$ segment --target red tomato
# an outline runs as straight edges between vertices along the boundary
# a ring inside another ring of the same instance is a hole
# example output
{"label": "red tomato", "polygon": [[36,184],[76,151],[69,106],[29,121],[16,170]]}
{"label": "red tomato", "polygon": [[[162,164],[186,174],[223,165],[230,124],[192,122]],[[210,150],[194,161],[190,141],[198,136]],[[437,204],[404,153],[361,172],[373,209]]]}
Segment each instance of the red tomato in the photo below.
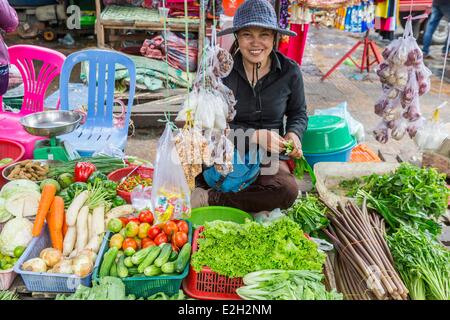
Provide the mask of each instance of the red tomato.
{"label": "red tomato", "polygon": [[138,248],[138,249],[142,249],[142,242],[140,238],[136,237],[133,239],[136,241]]}
{"label": "red tomato", "polygon": [[152,246],[156,246],[155,242],[149,238],[146,238],[142,239],[142,248],[144,248]]}
{"label": "red tomato", "polygon": [[187,222],[183,220],[179,220],[176,224],[177,224],[178,230],[179,232],[183,232],[187,234],[188,234],[189,230],[189,227]]}
{"label": "red tomato", "polygon": [[140,222],[143,223],[145,222],[146,223],[152,224],[154,220],[154,218],[152,212],[149,210],[144,210],[140,212],[139,217]]}
{"label": "red tomato", "polygon": [[160,232],[161,234],[161,228],[159,226],[155,225],[156,226],[151,227],[149,231],[148,232],[148,237],[153,240]]}
{"label": "red tomato", "polygon": [[170,237],[176,233],[177,231],[178,233],[178,228],[175,222],[171,221],[169,221],[164,224],[163,229],[165,234]]}
{"label": "red tomato", "polygon": [[122,248],[124,250],[128,248],[128,247],[132,247],[135,250],[137,250],[138,246],[136,240],[132,238],[127,238],[123,241]]}
{"label": "red tomato", "polygon": [[130,219],[123,217],[118,218],[121,220],[123,227],[124,227],[128,224],[129,220]]}
{"label": "red tomato", "polygon": [[136,222],[138,225],[141,223],[139,219],[140,218],[134,217],[132,217],[128,219],[129,222],[132,221]]}
{"label": "red tomato", "polygon": [[177,232],[173,237],[173,243],[174,243],[176,247],[181,248],[188,242],[188,238],[186,233],[182,232]]}
{"label": "red tomato", "polygon": [[167,243],[168,241],[167,235],[166,234],[161,232],[161,233],[156,236],[154,240],[154,243],[159,246],[159,245],[163,243]]}

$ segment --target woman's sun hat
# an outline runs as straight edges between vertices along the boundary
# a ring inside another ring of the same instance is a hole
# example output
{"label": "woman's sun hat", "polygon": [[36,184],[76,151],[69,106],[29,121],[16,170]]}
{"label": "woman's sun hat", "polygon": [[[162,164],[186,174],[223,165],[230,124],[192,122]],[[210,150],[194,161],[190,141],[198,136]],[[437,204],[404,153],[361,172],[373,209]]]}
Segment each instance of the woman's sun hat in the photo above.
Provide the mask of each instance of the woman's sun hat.
{"label": "woman's sun hat", "polygon": [[296,33],[279,27],[275,10],[268,0],[247,0],[238,8],[233,19],[233,27],[221,31],[216,35],[221,36],[237,32],[241,29],[248,27],[260,27],[273,30],[281,34],[291,36],[296,36]]}

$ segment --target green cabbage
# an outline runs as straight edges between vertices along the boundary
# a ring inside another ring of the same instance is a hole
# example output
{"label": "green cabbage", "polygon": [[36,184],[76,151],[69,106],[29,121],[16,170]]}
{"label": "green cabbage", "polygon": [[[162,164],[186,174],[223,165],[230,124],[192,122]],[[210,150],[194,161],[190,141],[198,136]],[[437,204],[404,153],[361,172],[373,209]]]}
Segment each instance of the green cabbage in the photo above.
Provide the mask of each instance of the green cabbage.
{"label": "green cabbage", "polygon": [[319,251],[317,245],[305,237],[302,231],[295,222],[286,217],[274,221],[268,224],[264,224],[248,221],[244,224],[237,224],[232,222],[216,221],[205,223],[205,228],[202,234],[203,238],[198,239],[199,250],[193,254],[191,262],[194,269],[198,272],[206,265],[219,274],[231,277],[241,277],[251,272],[270,269],[287,270],[321,270],[325,260],[325,254]]}
{"label": "green cabbage", "polygon": [[14,250],[17,246],[27,246],[32,239],[32,233],[33,223],[27,219],[18,217],[7,222],[4,227],[0,235],[0,252],[5,255],[13,256]]}
{"label": "green cabbage", "polygon": [[20,180],[15,180],[8,183],[4,185],[0,192],[0,197],[5,199],[6,200],[13,194],[17,193],[18,192],[23,192],[32,190],[35,191],[40,192],[40,190],[39,185],[32,181],[23,179],[18,179]]}
{"label": "green cabbage", "polygon": [[3,223],[9,220],[12,216],[6,209],[5,206],[6,201],[2,198],[0,198],[0,223]]}

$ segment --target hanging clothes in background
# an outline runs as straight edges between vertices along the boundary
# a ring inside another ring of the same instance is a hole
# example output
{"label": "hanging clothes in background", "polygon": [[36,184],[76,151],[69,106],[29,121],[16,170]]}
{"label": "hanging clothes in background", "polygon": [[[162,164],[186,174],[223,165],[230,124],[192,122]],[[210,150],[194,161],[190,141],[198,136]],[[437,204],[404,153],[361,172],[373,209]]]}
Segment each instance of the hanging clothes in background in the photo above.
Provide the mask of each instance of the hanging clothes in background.
{"label": "hanging clothes in background", "polygon": [[397,26],[397,15],[399,3],[399,0],[375,0],[376,5],[375,18],[375,29],[386,39],[393,40],[394,36],[394,32]]}
{"label": "hanging clothes in background", "polygon": [[[279,50],[283,53],[288,57],[295,61],[300,65],[302,64],[303,57],[306,44],[309,27],[309,25],[312,19],[310,10],[306,8],[296,0],[288,0],[288,4],[287,19],[290,30],[296,32],[298,36],[292,37],[283,37],[279,44]],[[284,6],[280,8],[286,8]]]}
{"label": "hanging clothes in background", "polygon": [[375,6],[373,0],[364,0],[359,3],[352,6],[346,8],[342,8],[337,11],[338,18],[337,19],[336,28],[343,30],[347,32],[358,33],[363,33],[369,30],[374,28]]}

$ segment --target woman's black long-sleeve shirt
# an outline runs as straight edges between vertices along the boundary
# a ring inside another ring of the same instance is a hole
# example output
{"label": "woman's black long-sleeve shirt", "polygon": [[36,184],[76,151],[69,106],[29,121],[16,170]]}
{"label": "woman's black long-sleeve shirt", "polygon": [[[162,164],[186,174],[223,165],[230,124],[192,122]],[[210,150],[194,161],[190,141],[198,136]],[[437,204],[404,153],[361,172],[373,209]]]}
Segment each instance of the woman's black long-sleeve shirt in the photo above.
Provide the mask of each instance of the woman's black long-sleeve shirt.
{"label": "woman's black long-sleeve shirt", "polygon": [[[234,64],[232,72],[223,81],[233,92],[237,101],[236,108],[236,115],[234,119],[230,124],[230,129],[278,129],[281,136],[283,136],[288,132],[292,132],[298,135],[301,140],[306,129],[308,120],[307,114],[303,80],[301,72],[297,63],[278,52],[272,51],[271,56],[272,61],[269,73],[259,80],[253,89],[247,78],[243,64],[241,52],[237,52],[234,58]],[[284,128],[284,116],[286,116],[286,125]]]}

